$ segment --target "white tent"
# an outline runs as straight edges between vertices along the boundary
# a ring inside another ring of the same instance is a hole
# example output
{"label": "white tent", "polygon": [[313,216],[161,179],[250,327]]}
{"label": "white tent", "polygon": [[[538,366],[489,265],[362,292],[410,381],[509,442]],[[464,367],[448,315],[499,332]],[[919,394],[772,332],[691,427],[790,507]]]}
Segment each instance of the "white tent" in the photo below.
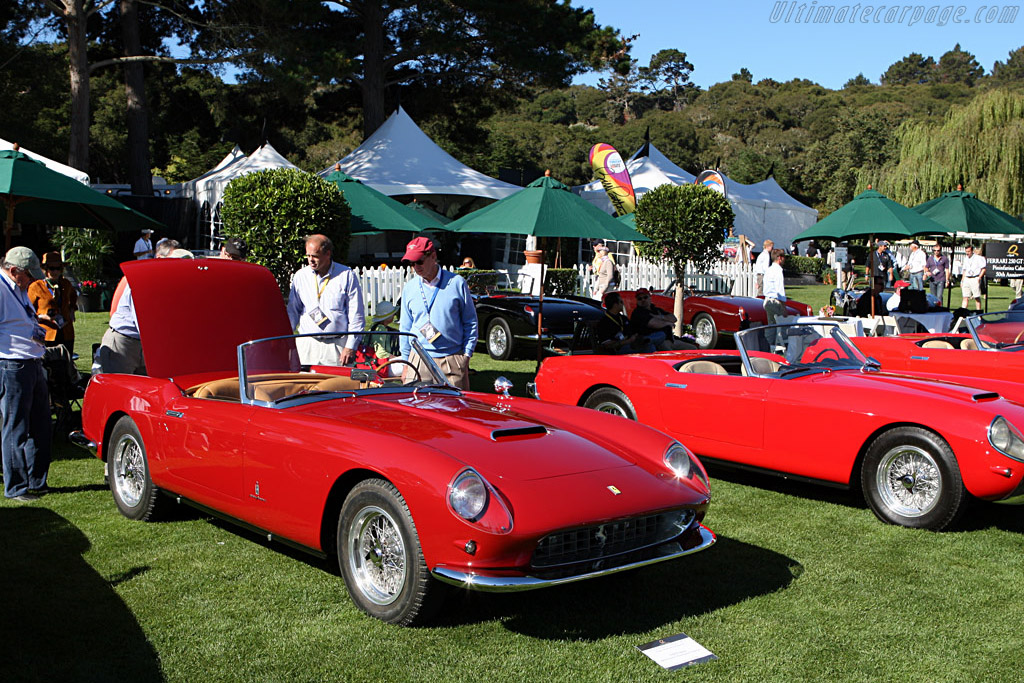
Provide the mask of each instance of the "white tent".
{"label": "white tent", "polygon": [[[801,203],[786,193],[772,177],[749,186],[734,181],[722,174],[726,184],[727,194],[735,214],[734,235],[744,235],[759,247],[764,239],[771,239],[778,245],[787,246],[796,235],[817,222],[817,211]],[[649,190],[668,183],[679,185],[693,183],[696,178],[673,163],[651,143],[645,156],[634,155],[626,164],[638,199]],[[583,198],[610,213],[614,210],[599,181],[574,188]]]}
{"label": "white tent", "polygon": [[267,143],[248,156],[241,155],[241,150],[236,146],[215,168],[199,177],[183,184],[184,194],[193,198],[197,212],[197,246],[204,237],[209,238],[209,249],[215,248],[215,236],[219,231],[220,221],[219,214],[224,191],[228,184],[237,177],[264,170],[282,168],[299,169],[276,151],[271,144]]}
{"label": "white tent", "polygon": [[[86,185],[89,185],[89,176],[84,172],[72,167],[53,160],[19,146],[19,151],[36,160],[42,163],[48,168],[52,170],[74,179]],[[0,150],[10,150],[14,147],[13,143],[7,141],[0,138]]]}
{"label": "white tent", "polygon": [[[463,164],[443,150],[422,131],[400,106],[363,144],[338,162],[342,171],[387,195],[459,195],[495,199],[507,197],[523,188],[489,177]],[[335,169],[333,164],[320,175],[325,175]]]}

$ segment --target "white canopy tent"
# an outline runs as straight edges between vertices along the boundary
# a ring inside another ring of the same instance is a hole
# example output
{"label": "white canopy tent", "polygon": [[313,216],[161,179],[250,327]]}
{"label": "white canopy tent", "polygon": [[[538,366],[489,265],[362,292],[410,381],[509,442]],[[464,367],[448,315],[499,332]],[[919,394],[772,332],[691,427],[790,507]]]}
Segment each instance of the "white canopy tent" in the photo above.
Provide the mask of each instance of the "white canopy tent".
{"label": "white canopy tent", "polygon": [[220,223],[219,214],[225,188],[233,179],[258,171],[280,168],[299,169],[276,151],[271,144],[267,143],[246,157],[237,146],[213,169],[199,177],[183,184],[183,195],[192,197],[196,206],[197,214],[196,232],[197,240],[196,244],[200,244],[202,239],[209,239],[209,249],[215,249],[215,237],[219,230]]}
{"label": "white canopy tent", "polygon": [[[338,162],[340,170],[388,196],[405,195],[449,195],[498,199],[509,196],[523,188],[490,177],[463,164],[442,149],[422,131],[400,106],[373,134],[356,149]],[[335,168],[333,164],[320,174],[325,176]]]}
{"label": "white canopy tent", "polygon": [[[36,160],[42,163],[48,168],[52,170],[74,179],[86,185],[89,185],[89,177],[86,173],[75,168],[61,163],[48,158],[24,148],[19,145],[19,151]],[[0,138],[0,150],[12,150],[15,144]]]}
{"label": "white canopy tent", "polygon": [[[789,246],[793,237],[817,222],[817,211],[801,203],[786,193],[773,178],[749,185],[738,183],[722,174],[726,184],[727,194],[735,214],[734,235],[744,235],[759,247],[764,239],[771,239],[780,247]],[[668,183],[679,185],[693,183],[696,178],[673,163],[651,143],[645,156],[634,155],[626,164],[638,199],[647,191]],[[594,182],[574,188],[581,196],[610,214],[614,210],[599,181]]]}

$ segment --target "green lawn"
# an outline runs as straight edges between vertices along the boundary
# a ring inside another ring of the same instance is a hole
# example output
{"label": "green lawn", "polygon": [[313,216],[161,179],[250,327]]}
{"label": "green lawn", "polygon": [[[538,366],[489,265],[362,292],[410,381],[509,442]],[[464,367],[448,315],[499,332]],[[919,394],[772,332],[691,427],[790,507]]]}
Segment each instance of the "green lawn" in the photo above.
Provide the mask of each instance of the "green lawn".
{"label": "green lawn", "polygon": [[[940,535],[882,525],[853,495],[753,476],[713,476],[713,503],[706,523],[720,535],[718,544],[706,552],[668,564],[562,588],[509,596],[467,595],[451,602],[435,626],[410,629],[391,627],[365,617],[352,606],[335,567],[186,509],[164,523],[135,523],[120,517],[103,482],[101,463],[62,443],[50,473],[57,492],[28,507],[0,501],[0,571],[6,587],[0,631],[5,653],[4,681],[378,681],[620,681],[684,679],[697,681],[828,680],[886,681],[1019,680],[1024,641],[1018,608],[1024,601],[1024,514],[1018,509],[980,503],[969,511],[966,527]],[[668,675],[634,649],[636,645],[683,631],[719,656],[720,660]],[[533,373],[533,361],[497,363],[475,355],[473,387],[487,390],[497,372],[510,377],[522,391]],[[80,352],[102,333],[106,316],[87,313],[79,327]],[[816,289],[791,295],[812,304]]]}

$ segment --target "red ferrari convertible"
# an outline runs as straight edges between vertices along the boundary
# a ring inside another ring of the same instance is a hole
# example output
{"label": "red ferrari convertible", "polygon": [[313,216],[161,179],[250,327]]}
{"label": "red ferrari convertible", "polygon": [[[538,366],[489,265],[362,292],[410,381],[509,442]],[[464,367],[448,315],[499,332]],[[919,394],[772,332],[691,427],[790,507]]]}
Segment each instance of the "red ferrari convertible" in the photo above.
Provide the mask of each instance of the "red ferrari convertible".
{"label": "red ferrari convertible", "polygon": [[587,407],[643,422],[685,441],[703,460],[860,490],[879,519],[895,524],[939,530],[950,526],[962,515],[971,496],[989,501],[1024,502],[1024,407],[1019,389],[1011,401],[993,391],[935,379],[883,372],[834,324],[764,326],[737,333],[737,351],[660,353],[636,356],[575,356],[545,359],[536,380],[536,394],[543,400]]}
{"label": "red ferrari convertible", "polygon": [[1024,311],[1011,310],[966,318],[966,333],[909,334],[896,337],[874,337],[858,338],[857,344],[864,353],[879,360],[885,369],[964,377],[968,383],[974,382],[989,386],[991,380],[1024,382]]}
{"label": "red ferrari convertible", "polygon": [[[486,591],[523,590],[570,582],[679,557],[710,547],[715,537],[702,523],[710,498],[705,470],[680,442],[642,424],[598,427],[591,412],[502,395],[477,394],[455,390],[429,358],[419,369],[398,355],[400,332],[293,336],[280,292],[271,272],[252,264],[217,260],[159,260],[128,263],[123,266],[133,294],[149,376],[104,374],[93,377],[83,403],[83,432],[75,437],[107,463],[110,488],[118,510],[131,519],[147,520],[173,497],[319,556],[336,556],[352,599],[367,614],[404,625],[426,617],[439,602],[445,584]],[[342,348],[356,348],[355,365],[337,363]]]}
{"label": "red ferrari convertible", "polygon": [[[767,318],[763,306],[763,297],[759,298],[695,292],[688,289],[684,293],[682,323],[692,327],[699,349],[710,349],[716,346],[722,333],[733,334],[742,330],[766,324]],[[652,293],[652,305],[670,313],[675,309],[675,283],[661,293]],[[787,315],[804,316],[813,315],[812,307],[791,299],[786,302]],[[636,291],[622,291],[621,295],[627,315],[631,315],[636,305]]]}

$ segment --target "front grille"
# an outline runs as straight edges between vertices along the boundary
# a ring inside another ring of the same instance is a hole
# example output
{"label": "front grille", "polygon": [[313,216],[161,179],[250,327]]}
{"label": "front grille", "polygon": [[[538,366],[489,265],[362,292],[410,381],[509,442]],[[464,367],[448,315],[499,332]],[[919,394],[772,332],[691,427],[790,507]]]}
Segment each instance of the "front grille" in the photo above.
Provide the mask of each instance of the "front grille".
{"label": "front grille", "polygon": [[538,542],[531,565],[538,570],[592,562],[621,555],[656,546],[677,538],[687,529],[694,520],[695,514],[693,510],[683,509],[621,520],[593,526],[561,531],[547,535]]}

